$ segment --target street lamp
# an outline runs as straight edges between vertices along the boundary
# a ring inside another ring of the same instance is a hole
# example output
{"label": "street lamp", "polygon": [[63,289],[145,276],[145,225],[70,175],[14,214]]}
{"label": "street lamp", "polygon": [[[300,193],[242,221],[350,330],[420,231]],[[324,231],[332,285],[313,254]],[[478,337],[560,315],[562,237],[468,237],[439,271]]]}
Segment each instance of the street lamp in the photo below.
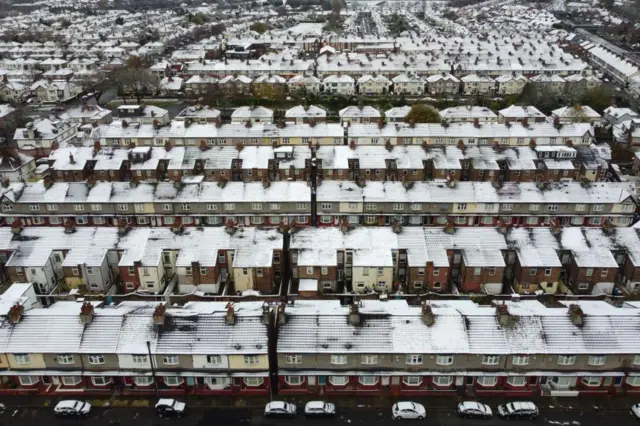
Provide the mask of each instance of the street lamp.
{"label": "street lamp", "polygon": [[148,341],[146,343],[148,351],[149,360],[155,389],[156,397],[159,398],[159,391],[157,379],[154,366],[153,359],[151,351],[151,343],[152,342]]}

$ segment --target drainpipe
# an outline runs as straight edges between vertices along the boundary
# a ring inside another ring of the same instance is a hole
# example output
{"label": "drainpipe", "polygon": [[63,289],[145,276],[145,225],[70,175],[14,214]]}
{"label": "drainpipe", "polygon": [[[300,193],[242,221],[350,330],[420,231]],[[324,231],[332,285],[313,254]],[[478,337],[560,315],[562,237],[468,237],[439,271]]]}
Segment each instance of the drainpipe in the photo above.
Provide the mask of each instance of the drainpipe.
{"label": "drainpipe", "polygon": [[154,366],[153,359],[151,351],[151,342],[147,340],[146,344],[147,346],[149,359],[152,375],[154,382],[154,384],[156,396],[158,398],[160,397],[159,392],[158,384]]}

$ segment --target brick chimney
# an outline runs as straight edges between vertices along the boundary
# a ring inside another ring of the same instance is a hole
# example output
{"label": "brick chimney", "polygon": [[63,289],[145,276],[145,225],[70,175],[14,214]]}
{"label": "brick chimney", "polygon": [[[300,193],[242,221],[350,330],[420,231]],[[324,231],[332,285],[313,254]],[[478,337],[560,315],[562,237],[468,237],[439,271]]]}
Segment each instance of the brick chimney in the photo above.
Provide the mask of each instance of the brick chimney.
{"label": "brick chimney", "polygon": [[349,310],[349,315],[348,320],[350,325],[356,326],[360,325],[360,319],[361,321],[359,310],[359,306],[357,302],[355,302],[350,305]]}
{"label": "brick chimney", "polygon": [[584,323],[584,313],[580,306],[576,304],[571,304],[569,307],[569,313],[571,321],[574,325],[578,326],[582,326]]}
{"label": "brick chimney", "polygon": [[153,313],[153,320],[154,324],[159,325],[164,325],[165,319],[166,308],[166,304],[160,303],[155,309]]}
{"label": "brick chimney", "polygon": [[81,307],[80,316],[81,322],[85,324],[87,324],[91,323],[94,315],[94,309],[93,305],[89,302],[84,302]]}
{"label": "brick chimney", "polygon": [[225,320],[226,325],[234,325],[236,321],[236,317],[234,309],[233,303],[229,302],[226,307],[227,311],[226,313]]}
{"label": "brick chimney", "polygon": [[286,305],[283,301],[278,307],[277,312],[278,325],[280,326],[286,324],[286,313],[285,311]]}
{"label": "brick chimney", "polygon": [[422,301],[422,318],[425,325],[429,327],[433,326],[435,323],[435,315],[432,310],[432,307],[426,301]]}
{"label": "brick chimney", "polygon": [[508,307],[506,304],[503,303],[496,306],[496,312],[498,317],[498,321],[500,325],[500,326],[505,327],[509,326],[511,321],[511,316],[509,312]]}
{"label": "brick chimney", "polygon": [[270,307],[268,303],[264,303],[262,307],[262,323],[265,325],[270,325],[271,321],[271,311]]}
{"label": "brick chimney", "polygon": [[9,323],[14,324],[18,323],[19,322],[24,311],[24,307],[16,302],[10,309],[8,313],[8,319]]}

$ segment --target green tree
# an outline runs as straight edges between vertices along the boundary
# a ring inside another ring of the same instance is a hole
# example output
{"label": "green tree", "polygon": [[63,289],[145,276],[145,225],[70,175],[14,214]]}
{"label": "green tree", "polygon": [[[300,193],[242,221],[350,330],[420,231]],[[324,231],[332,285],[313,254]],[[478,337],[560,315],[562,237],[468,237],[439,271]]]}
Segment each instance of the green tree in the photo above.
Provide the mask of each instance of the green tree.
{"label": "green tree", "polygon": [[602,114],[607,107],[611,106],[613,93],[609,88],[604,87],[601,85],[589,90],[584,93],[580,100],[581,104],[590,106],[599,113]]}
{"label": "green tree", "polygon": [[254,23],[250,25],[249,29],[256,32],[260,34],[264,33],[268,30],[268,26],[266,23],[262,22],[254,22]]}
{"label": "green tree", "polygon": [[419,123],[439,123],[441,119],[439,112],[434,108],[428,105],[422,104],[414,104],[411,108],[405,119],[406,122]]}

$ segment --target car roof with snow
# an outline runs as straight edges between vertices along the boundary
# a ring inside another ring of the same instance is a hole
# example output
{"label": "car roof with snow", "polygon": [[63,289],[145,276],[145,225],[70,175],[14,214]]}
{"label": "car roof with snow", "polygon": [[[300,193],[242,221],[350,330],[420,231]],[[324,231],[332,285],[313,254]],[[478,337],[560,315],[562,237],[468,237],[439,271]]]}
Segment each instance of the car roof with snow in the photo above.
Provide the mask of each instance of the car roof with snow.
{"label": "car roof with snow", "polygon": [[418,407],[418,405],[412,402],[408,401],[401,401],[396,404],[398,409],[402,410],[411,409],[409,410],[417,409]]}
{"label": "car roof with snow", "polygon": [[269,403],[268,403],[266,407],[269,409],[284,409],[287,404],[286,402],[282,401],[273,401]]}
{"label": "car roof with snow", "polygon": [[516,410],[537,410],[537,409],[536,405],[532,402],[526,401],[520,401],[518,402],[513,402],[506,405],[512,405],[515,411]]}
{"label": "car roof with snow", "polygon": [[312,409],[324,408],[325,406],[325,402],[323,401],[311,401],[306,404],[306,408],[314,408]]}
{"label": "car roof with snow", "polygon": [[56,406],[56,408],[75,408],[76,404],[81,401],[75,400],[62,400],[64,401],[60,401]]}
{"label": "car roof with snow", "polygon": [[465,401],[460,403],[460,407],[461,406],[465,409],[477,409],[482,411],[486,411],[486,405],[473,401]]}
{"label": "car roof with snow", "polygon": [[175,404],[175,399],[163,398],[161,399],[159,399],[156,405],[156,407],[165,405],[169,406],[173,406],[174,402]]}

